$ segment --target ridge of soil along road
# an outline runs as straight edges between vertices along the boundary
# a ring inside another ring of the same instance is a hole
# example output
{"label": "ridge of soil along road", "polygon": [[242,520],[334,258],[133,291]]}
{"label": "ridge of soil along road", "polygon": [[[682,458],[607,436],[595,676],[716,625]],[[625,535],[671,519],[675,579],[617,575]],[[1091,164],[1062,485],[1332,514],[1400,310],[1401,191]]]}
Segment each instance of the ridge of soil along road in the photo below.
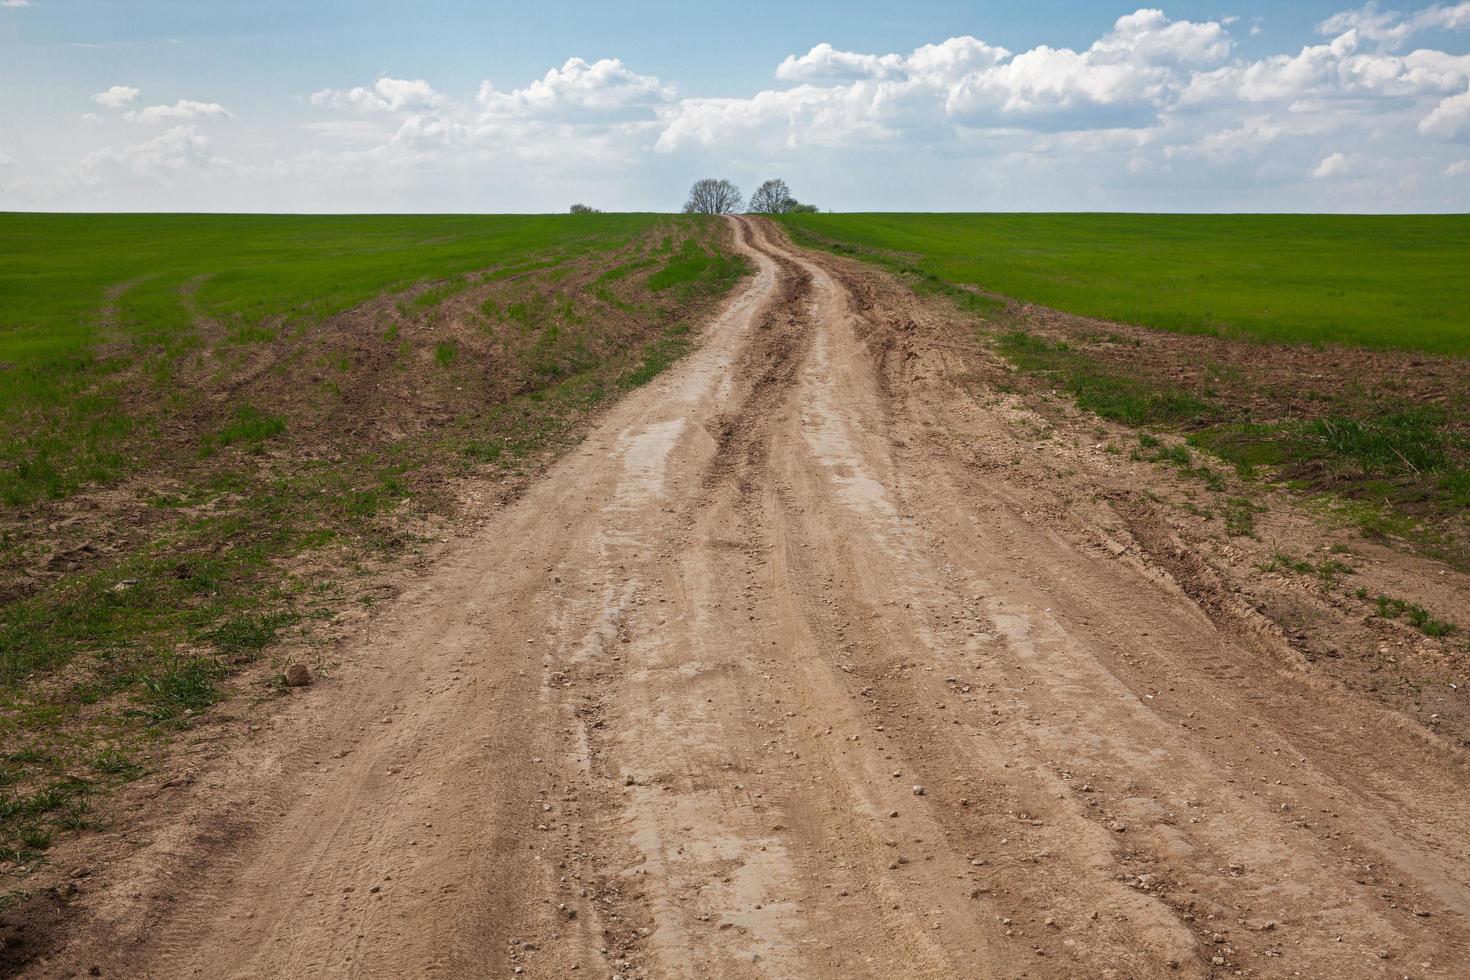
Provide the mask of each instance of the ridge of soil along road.
{"label": "ridge of soil along road", "polygon": [[973,385],[973,338],[878,270],[795,249],[766,221],[731,219],[757,271],[709,326],[698,350],[614,407],[586,440],[383,612],[337,677],[304,690],[259,733],[200,776],[144,844],[82,891],[83,923],[31,975],[271,977],[561,975],[776,977],[1215,976],[1455,977],[1470,958],[1467,782],[1462,751],[1405,717],[1308,671],[1284,638],[1156,515],[1114,511],[1096,487],[1116,461],[1099,452],[1024,441],[1025,404]]}

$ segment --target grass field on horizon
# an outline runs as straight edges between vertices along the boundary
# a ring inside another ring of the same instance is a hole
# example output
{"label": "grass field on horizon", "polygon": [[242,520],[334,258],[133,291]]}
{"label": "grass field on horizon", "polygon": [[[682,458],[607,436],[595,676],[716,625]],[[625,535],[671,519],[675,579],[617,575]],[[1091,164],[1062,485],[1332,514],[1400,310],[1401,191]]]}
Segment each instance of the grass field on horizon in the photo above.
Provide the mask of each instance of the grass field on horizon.
{"label": "grass field on horizon", "polygon": [[134,421],[116,413],[109,379],[139,357],[157,363],[159,372],[197,341],[197,322],[218,322],[238,349],[271,341],[278,332],[322,320],[381,294],[491,268],[511,272],[522,266],[620,246],[662,222],[681,220],[666,215],[324,216],[162,214],[56,214],[0,213],[0,505],[63,496],[79,485],[105,478],[119,470],[118,446]]}
{"label": "grass field on horizon", "polygon": [[1187,333],[1204,333],[1278,343],[1329,343],[1470,357],[1470,215],[1414,215],[1410,216],[943,213],[792,214],[781,219],[800,242],[859,253],[958,284],[1087,316]]}

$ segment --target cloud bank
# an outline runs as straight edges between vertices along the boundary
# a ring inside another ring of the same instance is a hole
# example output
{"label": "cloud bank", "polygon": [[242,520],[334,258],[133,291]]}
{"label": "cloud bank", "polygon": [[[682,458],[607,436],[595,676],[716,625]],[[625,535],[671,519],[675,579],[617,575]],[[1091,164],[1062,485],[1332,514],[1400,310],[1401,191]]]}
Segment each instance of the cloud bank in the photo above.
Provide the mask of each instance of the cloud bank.
{"label": "cloud bank", "polygon": [[[307,112],[287,153],[225,162],[211,150],[222,129],[243,123],[218,103],[184,100],[121,112],[124,121],[173,125],[158,138],[95,150],[70,171],[73,181],[97,190],[115,178],[179,188],[193,172],[248,199],[268,184],[343,210],[385,200],[403,208],[560,208],[565,199],[587,196],[609,206],[673,208],[689,179],[715,169],[749,182],[779,172],[828,206],[881,208],[1070,207],[1207,209],[1463,209],[1468,196],[1463,161],[1470,138],[1470,54],[1460,53],[1470,25],[1470,1],[1399,12],[1370,4],[1326,17],[1306,45],[1262,57],[1241,57],[1233,31],[1255,35],[1261,21],[1178,19],[1151,7],[1124,14],[1084,49],[1045,45],[1016,52],[974,36],[956,36],[907,51],[846,51],[824,42],[775,63],[769,84],[743,96],[681,97],[677,85],[612,58],[572,57],[519,87],[502,89],[487,81],[470,94],[441,91],[427,79],[383,76],[364,84],[321,88],[301,98]],[[91,97],[97,105],[118,110],[137,101],[139,89],[118,85]],[[1433,38],[1443,47],[1410,45]]]}

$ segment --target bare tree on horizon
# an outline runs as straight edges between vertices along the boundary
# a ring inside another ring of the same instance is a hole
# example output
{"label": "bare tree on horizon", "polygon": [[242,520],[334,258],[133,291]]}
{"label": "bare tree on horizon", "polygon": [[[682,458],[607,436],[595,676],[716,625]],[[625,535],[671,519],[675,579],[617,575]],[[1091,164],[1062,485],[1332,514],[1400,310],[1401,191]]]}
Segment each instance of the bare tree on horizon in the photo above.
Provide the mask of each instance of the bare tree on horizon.
{"label": "bare tree on horizon", "polygon": [[751,213],[772,214],[782,214],[788,212],[797,203],[791,194],[788,186],[783,179],[777,178],[764,181],[751,197],[747,210]]}
{"label": "bare tree on horizon", "polygon": [[705,178],[695,182],[691,188],[688,200],[683,207],[683,213],[710,214],[717,215],[734,213],[741,210],[743,201],[742,196],[737,186],[727,179]]}

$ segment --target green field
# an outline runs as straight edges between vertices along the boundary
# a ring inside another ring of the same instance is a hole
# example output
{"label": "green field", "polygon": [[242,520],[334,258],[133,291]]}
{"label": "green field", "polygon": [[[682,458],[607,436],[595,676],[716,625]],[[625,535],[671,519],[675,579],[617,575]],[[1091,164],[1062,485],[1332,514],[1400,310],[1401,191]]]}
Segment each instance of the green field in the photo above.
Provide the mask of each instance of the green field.
{"label": "green field", "polygon": [[476,270],[524,262],[533,256],[547,262],[621,245],[669,218],[650,215],[528,216],[340,216],[68,215],[0,214],[0,502],[11,505],[66,495],[80,485],[114,476],[124,464],[119,448],[138,420],[118,413],[107,381],[140,357],[154,362],[154,375],[166,373],[169,362],[198,342],[194,325],[202,318],[220,321],[237,347],[271,341],[279,331],[319,321],[383,292]]}
{"label": "green field", "polygon": [[1220,334],[1283,343],[1331,343],[1470,356],[1470,215],[1408,216],[1028,214],[866,214],[789,215],[782,219],[798,241],[869,253],[943,280],[1087,316],[1183,332]]}

